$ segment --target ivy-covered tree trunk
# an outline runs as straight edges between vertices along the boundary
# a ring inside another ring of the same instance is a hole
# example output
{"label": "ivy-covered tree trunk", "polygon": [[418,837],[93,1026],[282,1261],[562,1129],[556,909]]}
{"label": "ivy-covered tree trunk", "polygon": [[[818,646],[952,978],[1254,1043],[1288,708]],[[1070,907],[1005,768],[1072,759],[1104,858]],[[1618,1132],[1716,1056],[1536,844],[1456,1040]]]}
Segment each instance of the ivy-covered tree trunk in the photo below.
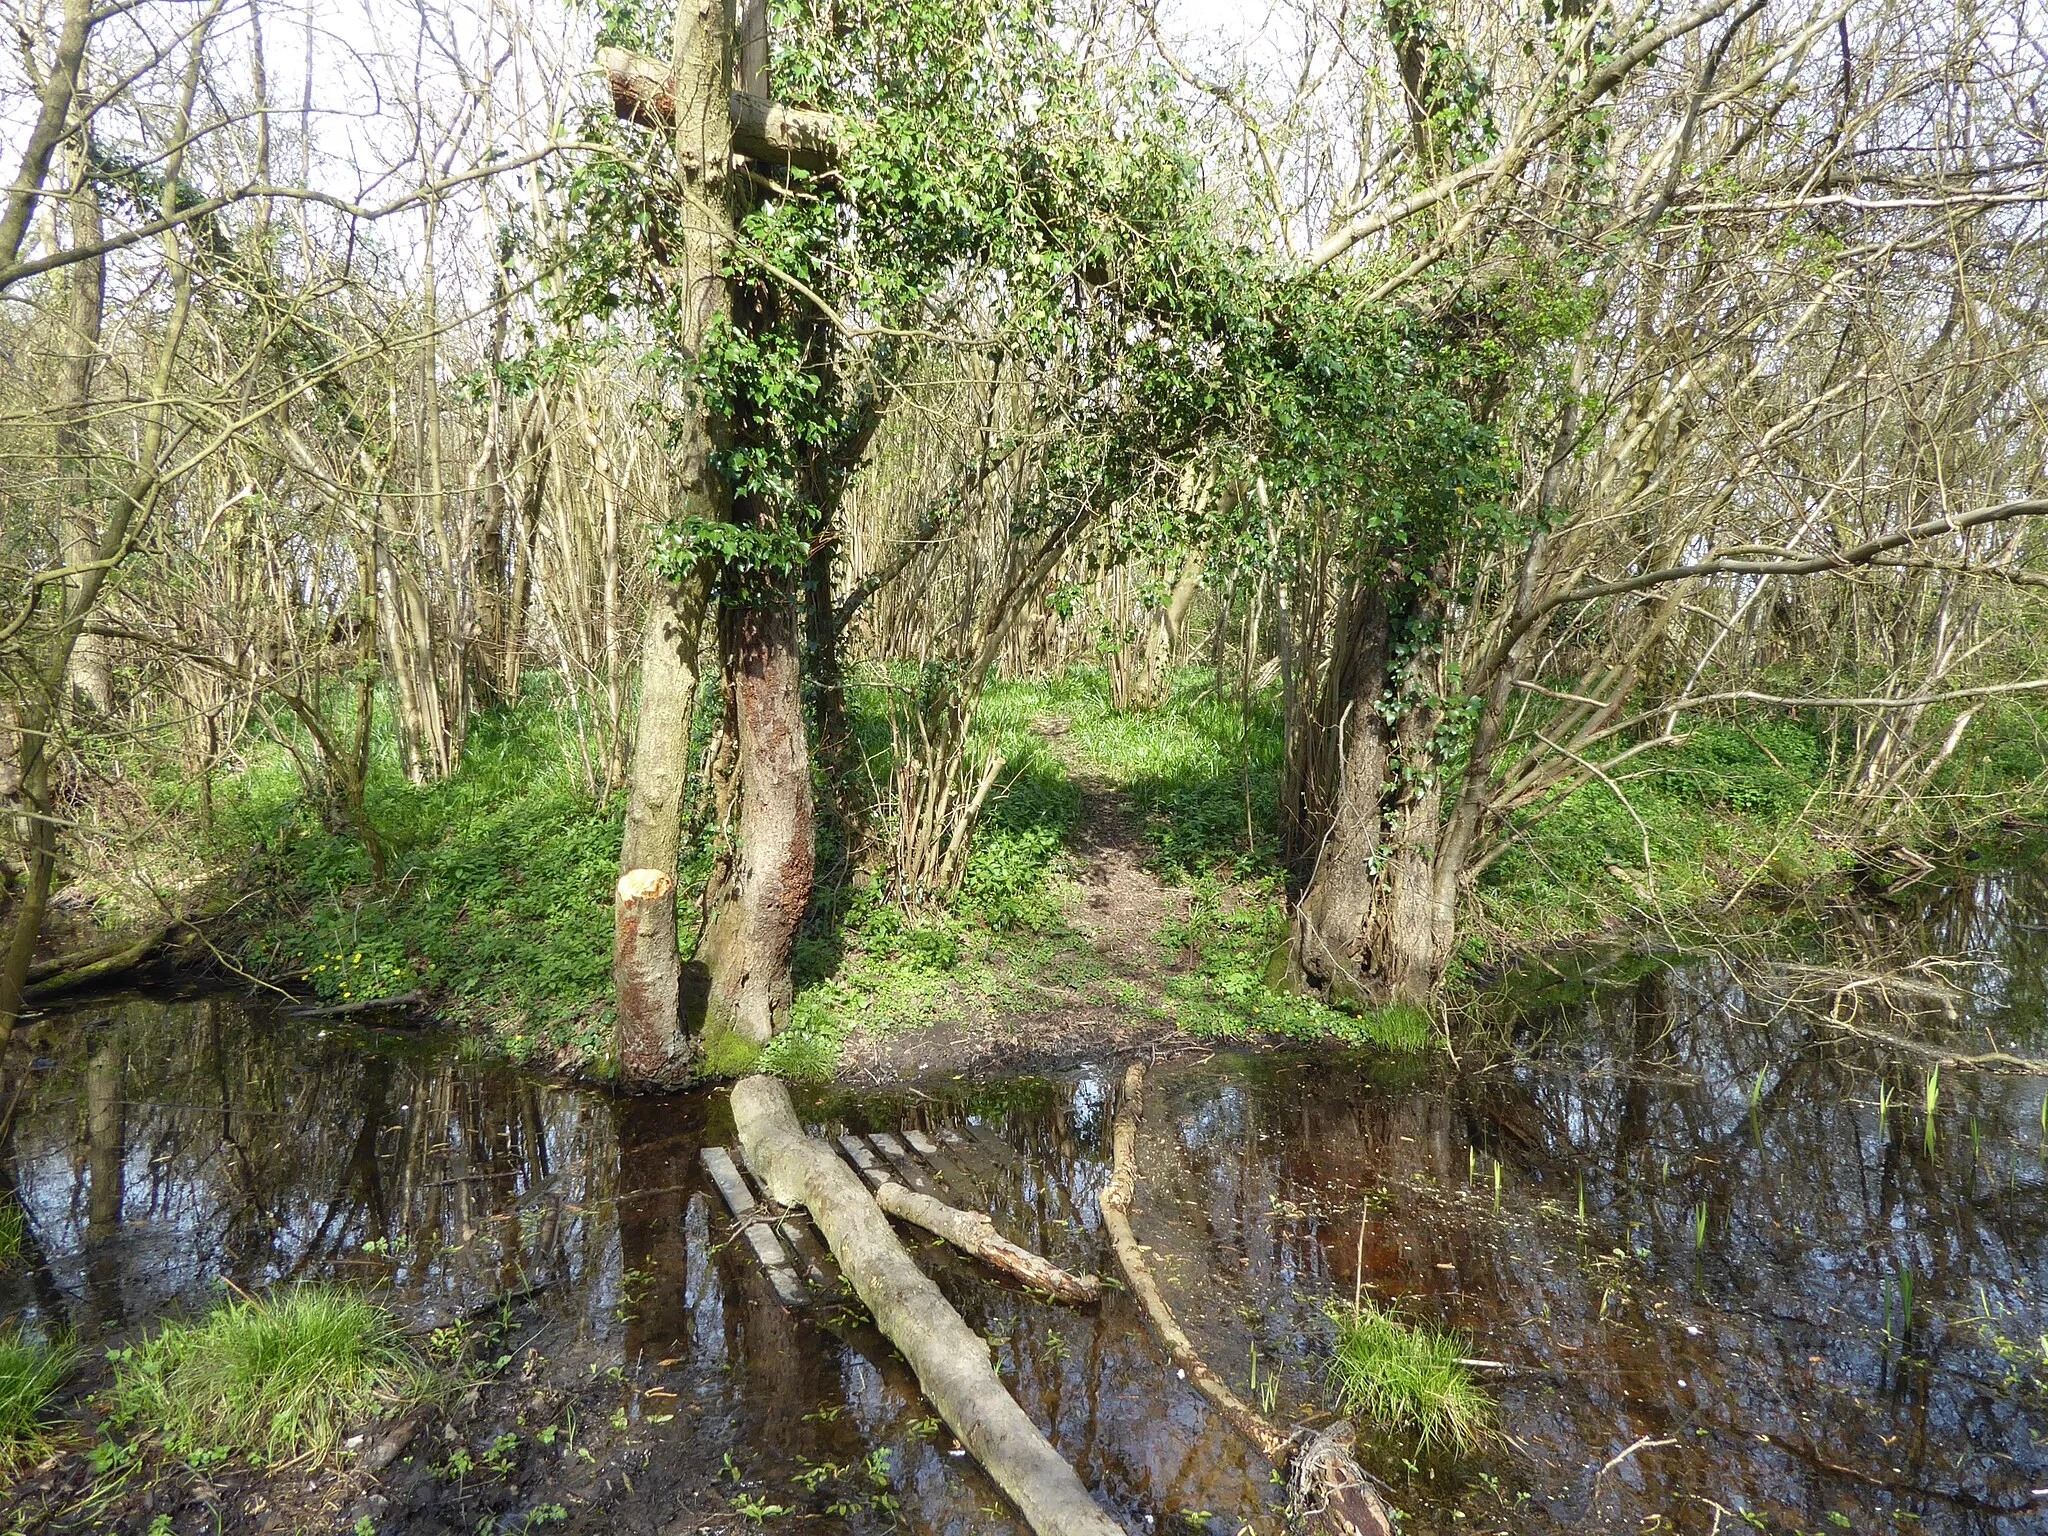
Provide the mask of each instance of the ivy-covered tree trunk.
{"label": "ivy-covered tree trunk", "polygon": [[[1443,765],[1438,761],[1441,708],[1432,693],[1402,686],[1393,669],[1396,624],[1383,583],[1367,581],[1347,601],[1339,628],[1340,660],[1309,724],[1324,746],[1306,772],[1293,819],[1316,833],[1306,848],[1295,850],[1300,889],[1285,948],[1275,961],[1275,982],[1347,1007],[1425,1006],[1441,982],[1454,945],[1458,869],[1444,867],[1445,856],[1462,861],[1464,844],[1442,847]],[[1404,663],[1411,675],[1423,659],[1411,655]]]}
{"label": "ivy-covered tree trunk", "polygon": [[788,597],[759,606],[729,608],[721,614],[721,639],[734,706],[741,788],[736,851],[730,878],[716,894],[686,978],[685,1016],[701,1013],[704,1068],[717,1074],[741,1070],[787,1019],[792,997],[791,957],[798,928],[808,906],[815,871],[814,810],[808,744],[801,697],[801,655],[795,602]]}

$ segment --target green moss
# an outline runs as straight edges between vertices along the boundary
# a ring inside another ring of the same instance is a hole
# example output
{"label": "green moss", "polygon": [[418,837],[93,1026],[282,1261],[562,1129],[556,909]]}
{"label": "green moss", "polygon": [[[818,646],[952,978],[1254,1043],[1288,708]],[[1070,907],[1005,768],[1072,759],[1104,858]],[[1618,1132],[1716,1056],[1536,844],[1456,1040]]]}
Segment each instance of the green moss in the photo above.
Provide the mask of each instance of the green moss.
{"label": "green moss", "polygon": [[198,1323],[169,1322],[143,1344],[114,1352],[113,1422],[158,1436],[166,1450],[200,1464],[235,1456],[258,1464],[332,1456],[348,1428],[417,1403],[432,1391],[435,1380],[390,1313],[354,1293],[305,1286],[269,1297],[230,1300]]}
{"label": "green moss", "polygon": [[706,1025],[702,1038],[698,1073],[705,1078],[716,1079],[736,1078],[755,1070],[764,1049],[760,1045],[748,1039],[728,1024],[715,1022]]}

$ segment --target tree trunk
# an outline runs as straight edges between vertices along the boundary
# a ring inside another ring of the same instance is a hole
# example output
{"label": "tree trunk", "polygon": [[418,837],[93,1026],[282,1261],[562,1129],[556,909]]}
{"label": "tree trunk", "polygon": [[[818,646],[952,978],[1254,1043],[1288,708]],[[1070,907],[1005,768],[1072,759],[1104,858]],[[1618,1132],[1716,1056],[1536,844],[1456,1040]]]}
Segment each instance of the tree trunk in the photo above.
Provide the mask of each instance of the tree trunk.
{"label": "tree trunk", "polygon": [[679,855],[683,807],[687,785],[692,718],[700,681],[699,644],[708,593],[708,579],[699,571],[679,583],[661,583],[649,604],[641,640],[640,690],[629,778],[629,800],[620,862],[625,870],[652,869],[674,875]]}
{"label": "tree trunk", "polygon": [[677,940],[676,887],[672,874],[657,869],[633,868],[618,880],[615,896],[615,940],[613,972],[617,1002],[617,1054],[622,1076],[631,1083],[678,1084],[689,1075],[691,1044],[681,1028],[679,1007],[681,963]]}
{"label": "tree trunk", "polygon": [[855,1174],[822,1140],[806,1137],[782,1082],[754,1075],[736,1084],[731,1098],[735,1124],[749,1163],[778,1202],[807,1209],[845,1276],[880,1328],[910,1364],[927,1399],[1040,1536],[1121,1536],[1121,1532],[1003,1386],[991,1364],[987,1342],[969,1328],[933,1283],[908,1257],[879,1207]]}
{"label": "tree trunk", "polygon": [[1203,564],[1198,556],[1190,558],[1170,594],[1167,604],[1157,612],[1146,629],[1142,643],[1137,678],[1131,692],[1130,704],[1139,709],[1154,709],[1164,701],[1173,667],[1177,659],[1189,609],[1199,591]]}
{"label": "tree trunk", "polygon": [[809,902],[814,872],[813,804],[808,747],[800,695],[800,670],[795,606],[786,601],[770,606],[729,610],[720,615],[729,684],[734,697],[741,790],[737,856],[730,886],[709,915],[688,975],[685,1014],[701,1018],[707,1070],[730,1073],[751,1057],[787,1019],[792,993],[790,962],[796,933]]}
{"label": "tree trunk", "polygon": [[[1304,888],[1293,912],[1279,980],[1283,986],[1304,988],[1331,1000],[1366,1006],[1379,1000],[1370,996],[1362,974],[1366,919],[1375,900],[1384,826],[1382,799],[1390,754],[1389,731],[1382,710],[1388,679],[1390,620],[1384,594],[1376,585],[1351,603],[1341,667],[1335,667],[1321,713],[1336,716],[1321,734],[1336,743],[1336,752],[1322,754],[1303,774],[1295,816],[1306,831],[1320,830],[1320,839],[1297,853]],[[1317,800],[1331,807],[1326,817],[1318,813]]]}
{"label": "tree trunk", "polygon": [[[95,559],[99,542],[88,427],[91,380],[99,353],[104,307],[104,258],[91,257],[75,262],[68,275],[69,301],[67,332],[53,400],[56,460],[65,503],[61,515],[61,550],[65,566],[81,567]],[[99,635],[81,634],[72,651],[68,681],[74,693],[100,714],[110,711],[114,699],[107,639]],[[77,185],[70,208],[72,246],[89,249],[104,239],[104,226],[98,194],[90,180],[90,147],[87,143],[76,157]],[[85,577],[79,574],[65,584],[71,606],[76,607]]]}
{"label": "tree trunk", "polygon": [[1450,957],[1453,924],[1440,921],[1435,898],[1434,866],[1440,822],[1441,768],[1434,758],[1434,738],[1440,713],[1432,704],[1410,708],[1395,724],[1396,759],[1401,766],[1399,800],[1386,816],[1384,867],[1365,928],[1364,956],[1372,1002],[1424,1006],[1432,999]]}
{"label": "tree trunk", "polygon": [[[692,299],[679,307],[672,341],[679,350],[695,356],[732,309],[732,294],[721,272],[735,232],[730,183],[733,143],[731,111],[732,13],[729,6],[682,5],[676,13],[673,62],[652,89],[663,105],[657,124],[671,130],[686,233],[677,262]],[[682,982],[685,1019],[738,1035],[750,1059],[789,1005],[788,940],[775,942],[775,920],[758,921],[759,902],[784,899],[756,850],[774,848],[775,794],[754,792],[755,770],[748,763],[749,799],[761,798],[759,813],[746,815],[748,840],[730,898],[715,907]],[[699,576],[694,594],[677,588],[655,603],[644,635],[641,712],[631,768],[625,865],[674,872],[688,747],[688,712],[695,693],[695,643],[707,589]],[[803,868],[797,917],[809,899],[810,801],[791,625],[783,623],[779,657],[769,616],[721,614],[720,635],[728,688],[739,687],[758,715],[740,723],[741,753],[767,751],[759,774],[771,776],[790,750],[786,728],[776,730],[772,696],[786,687],[794,720],[796,762],[804,780],[799,801],[780,819],[785,833],[800,830]],[[699,412],[675,452],[675,515],[713,521],[731,518],[730,494],[713,458],[727,424]],[[620,1064],[629,1078],[644,1055],[624,1038],[628,1011],[621,1001]],[[711,1052],[707,1065],[730,1070],[730,1059]]]}

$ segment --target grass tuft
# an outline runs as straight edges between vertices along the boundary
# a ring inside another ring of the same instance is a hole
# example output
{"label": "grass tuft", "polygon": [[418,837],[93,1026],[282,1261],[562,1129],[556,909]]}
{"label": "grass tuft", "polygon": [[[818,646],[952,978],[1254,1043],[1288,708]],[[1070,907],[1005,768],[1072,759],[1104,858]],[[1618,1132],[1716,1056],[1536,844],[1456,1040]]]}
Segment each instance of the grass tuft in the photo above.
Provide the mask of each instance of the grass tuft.
{"label": "grass tuft", "polygon": [[268,1297],[229,1301],[198,1323],[169,1323],[144,1344],[114,1352],[114,1422],[139,1423],[159,1433],[169,1450],[201,1463],[237,1456],[258,1464],[331,1455],[348,1427],[423,1398],[432,1388],[433,1376],[387,1311],[353,1293],[304,1287]]}
{"label": "grass tuft", "polygon": [[1464,1452],[1482,1443],[1490,1432],[1491,1403],[1459,1360],[1466,1352],[1465,1342],[1452,1334],[1409,1324],[1367,1301],[1354,1309],[1348,1306],[1332,1311],[1339,1330],[1338,1345],[1329,1369],[1333,1386],[1345,1411],[1385,1428],[1414,1433],[1423,1449],[1446,1448]]}
{"label": "grass tuft", "polygon": [[17,1332],[0,1333],[0,1468],[13,1468],[37,1459],[49,1442],[48,1405],[70,1374],[77,1353],[65,1344],[26,1340]]}
{"label": "grass tuft", "polygon": [[0,1195],[0,1270],[10,1266],[20,1258],[26,1245],[27,1235],[27,1223],[25,1213],[16,1199],[10,1195]]}

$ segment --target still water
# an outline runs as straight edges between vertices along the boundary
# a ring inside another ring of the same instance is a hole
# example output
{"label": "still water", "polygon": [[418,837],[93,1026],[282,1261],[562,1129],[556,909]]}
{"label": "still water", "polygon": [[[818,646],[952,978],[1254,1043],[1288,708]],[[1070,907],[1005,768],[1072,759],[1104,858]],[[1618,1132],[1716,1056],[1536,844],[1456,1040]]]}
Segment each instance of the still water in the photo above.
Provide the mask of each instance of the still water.
{"label": "still water", "polygon": [[[1552,967],[1489,1048],[1416,1065],[1357,1057],[1195,1052],[1154,1066],[1141,1142],[1137,1226],[1184,1321],[1224,1377],[1250,1393],[1253,1368],[1282,1420],[1323,1412],[1332,1307],[1362,1293],[1465,1335],[1497,1399],[1498,1438],[1476,1456],[1416,1458],[1397,1434],[1364,1447],[1415,1532],[1840,1530],[2007,1534],[2048,1529],[2048,1079],[1946,1064],[1927,1115],[1928,1054],[1867,1032],[1940,1039],[1952,1054],[2048,1055],[2048,888],[2025,870],[1966,879],[1882,911],[1848,910],[1753,961],[1603,955]],[[0,1275],[0,1312],[99,1346],[241,1290],[311,1279],[373,1288],[419,1330],[499,1318],[522,1385],[485,1399],[461,1431],[481,1444],[519,1436],[503,1486],[486,1490],[431,1475],[454,1430],[397,1468],[382,1530],[514,1529],[541,1497],[563,1504],[567,1530],[726,1530],[742,1504],[763,1529],[996,1533],[1020,1527],[917,1396],[908,1372],[855,1306],[828,1294],[798,1312],[776,1302],[711,1192],[697,1153],[733,1139],[719,1093],[628,1101],[462,1058],[452,1041],[294,1023],[231,995],[126,995],[48,1017],[0,1165],[30,1219],[25,1255]],[[1165,1364],[1121,1294],[1086,1312],[1038,1303],[944,1254],[920,1248],[1023,1404],[1132,1530],[1278,1531],[1271,1478]],[[1069,1268],[1115,1273],[1093,1202],[1105,1179],[1116,1062],[1051,1078],[947,1083],[882,1097],[816,1091],[801,1099],[816,1127],[959,1134],[960,1198]],[[1904,1021],[1782,962],[1832,947],[1962,962],[1902,973],[1948,986],[1953,1013]]]}

